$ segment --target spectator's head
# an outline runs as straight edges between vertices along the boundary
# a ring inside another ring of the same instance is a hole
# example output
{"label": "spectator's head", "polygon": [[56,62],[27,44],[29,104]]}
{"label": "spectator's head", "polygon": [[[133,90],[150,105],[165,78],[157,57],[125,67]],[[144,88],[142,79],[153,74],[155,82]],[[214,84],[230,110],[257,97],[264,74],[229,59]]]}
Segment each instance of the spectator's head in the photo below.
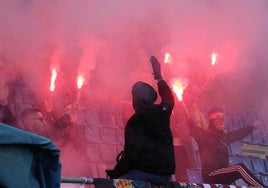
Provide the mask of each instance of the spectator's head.
{"label": "spectator's head", "polygon": [[224,112],[222,108],[215,107],[215,108],[210,109],[210,111],[208,113],[209,127],[212,128],[217,128],[215,129],[219,130],[223,131],[224,129]]}
{"label": "spectator's head", "polygon": [[135,83],[132,88],[132,100],[133,108],[134,108],[136,112],[140,112],[143,108],[145,108],[150,105],[154,103],[155,102],[157,98],[157,94],[153,87],[146,83],[139,81]]}
{"label": "spectator's head", "polygon": [[23,125],[27,131],[28,131],[32,132],[36,134],[40,134],[42,135],[43,130],[44,132],[45,121],[44,121],[42,112],[38,109],[34,108],[28,108],[24,110],[21,115]]}

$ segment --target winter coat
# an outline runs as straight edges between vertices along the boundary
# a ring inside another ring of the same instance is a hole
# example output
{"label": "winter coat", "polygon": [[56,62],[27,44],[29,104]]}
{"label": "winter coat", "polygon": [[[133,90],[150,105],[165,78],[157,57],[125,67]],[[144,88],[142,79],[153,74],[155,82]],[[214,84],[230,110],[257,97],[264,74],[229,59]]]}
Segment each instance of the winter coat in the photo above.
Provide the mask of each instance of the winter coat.
{"label": "winter coat", "polygon": [[170,117],[174,104],[174,98],[172,92],[167,84],[163,79],[158,82],[158,91],[160,96],[162,100],[160,104],[153,104],[151,105],[141,112],[134,114],[127,122],[125,130],[125,141],[124,150],[117,164],[113,170],[109,174],[110,178],[115,178],[123,174],[132,169],[136,169],[142,171],[158,175],[169,175],[174,174],[175,170],[175,161],[173,143],[173,137],[170,128]]}

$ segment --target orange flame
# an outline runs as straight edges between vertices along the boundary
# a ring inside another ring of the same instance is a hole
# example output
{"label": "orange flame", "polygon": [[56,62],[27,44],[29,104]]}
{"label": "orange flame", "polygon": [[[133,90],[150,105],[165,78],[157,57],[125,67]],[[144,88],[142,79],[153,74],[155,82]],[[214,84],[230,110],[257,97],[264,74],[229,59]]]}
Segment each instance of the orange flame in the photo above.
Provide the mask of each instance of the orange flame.
{"label": "orange flame", "polygon": [[217,56],[217,55],[214,51],[211,55],[211,64],[214,65],[216,64]]}
{"label": "orange flame", "polygon": [[85,80],[86,79],[82,76],[80,74],[77,78],[77,88],[80,89],[81,89],[84,84]]}
{"label": "orange flame", "polygon": [[167,63],[165,64],[170,63],[171,63],[171,57],[169,53],[167,53],[165,54],[164,63]]}
{"label": "orange flame", "polygon": [[55,68],[54,67],[51,71],[50,87],[50,91],[53,92],[55,89],[55,85],[57,74],[57,72]]}
{"label": "orange flame", "polygon": [[172,86],[173,90],[175,93],[179,101],[182,101],[183,99],[183,94],[184,90],[187,86],[188,85],[184,83],[180,80],[174,80]]}

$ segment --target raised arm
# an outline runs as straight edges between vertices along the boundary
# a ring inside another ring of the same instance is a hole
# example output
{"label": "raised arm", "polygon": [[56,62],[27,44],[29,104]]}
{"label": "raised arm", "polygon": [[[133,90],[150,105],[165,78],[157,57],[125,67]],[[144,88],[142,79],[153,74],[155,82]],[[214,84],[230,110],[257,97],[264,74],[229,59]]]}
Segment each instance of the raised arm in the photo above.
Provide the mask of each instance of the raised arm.
{"label": "raised arm", "polygon": [[173,109],[174,105],[174,97],[172,92],[170,88],[166,82],[162,78],[160,81],[159,79],[157,86],[158,84],[158,91],[162,101],[161,100],[161,105],[165,105],[169,107],[171,109]]}
{"label": "raised arm", "polygon": [[229,144],[231,143],[242,139],[248,135],[253,131],[254,127],[255,126],[248,126],[243,128],[227,133],[225,133],[224,138],[223,138],[226,143]]}
{"label": "raised arm", "polygon": [[173,109],[174,105],[174,97],[172,91],[166,82],[162,78],[161,71],[161,67],[159,62],[155,56],[152,56],[150,59],[151,64],[152,64],[154,79],[158,81],[157,86],[158,84],[158,92],[161,98],[161,105],[163,105],[167,107],[171,110]]}

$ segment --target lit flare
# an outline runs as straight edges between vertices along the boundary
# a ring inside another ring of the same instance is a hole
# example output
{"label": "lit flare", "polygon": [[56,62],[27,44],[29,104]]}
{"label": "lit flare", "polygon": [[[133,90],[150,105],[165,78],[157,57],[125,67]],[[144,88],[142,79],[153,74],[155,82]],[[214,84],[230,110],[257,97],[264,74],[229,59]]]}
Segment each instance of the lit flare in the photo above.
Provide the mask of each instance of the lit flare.
{"label": "lit flare", "polygon": [[173,82],[172,86],[173,90],[176,95],[178,99],[181,103],[186,113],[187,111],[188,113],[188,111],[183,100],[183,93],[186,88],[188,85],[187,83],[183,83],[182,80],[173,80]]}
{"label": "lit flare", "polygon": [[86,79],[82,76],[80,74],[77,78],[77,88],[80,89],[81,89],[84,84],[85,80]]}
{"label": "lit flare", "polygon": [[57,72],[55,68],[54,67],[51,71],[50,87],[50,91],[52,92],[56,91],[55,90],[56,84],[55,86],[57,76]]}
{"label": "lit flare", "polygon": [[187,86],[187,84],[185,84],[180,80],[174,80],[172,84],[173,91],[174,91],[179,101],[182,101],[183,99],[183,93]]}
{"label": "lit flare", "polygon": [[217,56],[217,55],[214,51],[211,55],[211,65],[215,66],[214,65],[216,64]]}
{"label": "lit flare", "polygon": [[171,63],[171,57],[169,53],[167,53],[165,54],[164,63],[169,64],[167,63]]}

